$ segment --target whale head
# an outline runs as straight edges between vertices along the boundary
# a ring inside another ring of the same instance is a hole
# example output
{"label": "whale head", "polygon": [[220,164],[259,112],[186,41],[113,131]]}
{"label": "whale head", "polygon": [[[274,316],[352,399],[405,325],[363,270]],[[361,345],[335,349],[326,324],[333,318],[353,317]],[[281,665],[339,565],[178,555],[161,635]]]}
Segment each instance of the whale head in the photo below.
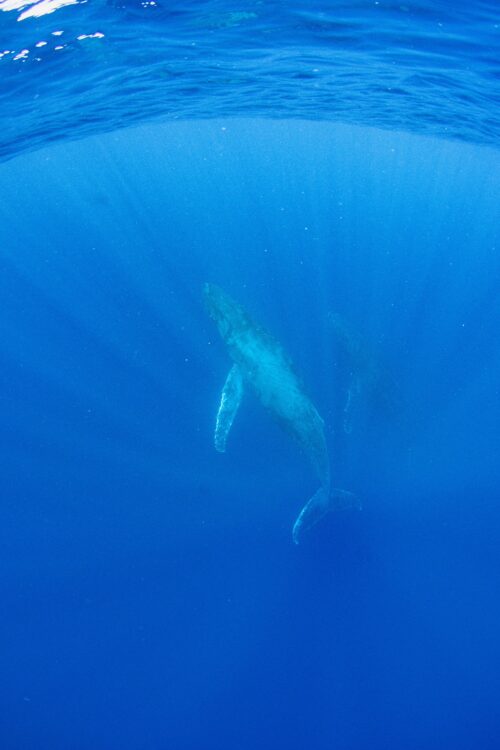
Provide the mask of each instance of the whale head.
{"label": "whale head", "polygon": [[247,317],[242,307],[237,303],[217,285],[205,282],[203,291],[206,308],[210,316],[215,322],[223,339],[227,340],[236,332],[244,327]]}

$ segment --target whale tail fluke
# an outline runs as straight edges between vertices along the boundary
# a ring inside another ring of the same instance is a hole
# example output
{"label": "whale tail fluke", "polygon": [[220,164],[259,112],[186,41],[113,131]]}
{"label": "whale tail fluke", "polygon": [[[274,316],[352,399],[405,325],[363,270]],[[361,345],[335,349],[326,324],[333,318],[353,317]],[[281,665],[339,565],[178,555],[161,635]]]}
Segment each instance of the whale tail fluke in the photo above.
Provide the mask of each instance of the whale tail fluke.
{"label": "whale tail fluke", "polygon": [[355,509],[360,510],[361,506],[357,497],[351,492],[335,488],[329,492],[324,487],[320,487],[304,507],[300,513],[293,527],[293,540],[295,544],[299,544],[304,533],[317,523],[323,516],[330,511]]}
{"label": "whale tail fluke", "polygon": [[336,511],[353,510],[361,510],[362,506],[358,496],[349,491],[337,488],[332,488],[330,495],[330,510]]}

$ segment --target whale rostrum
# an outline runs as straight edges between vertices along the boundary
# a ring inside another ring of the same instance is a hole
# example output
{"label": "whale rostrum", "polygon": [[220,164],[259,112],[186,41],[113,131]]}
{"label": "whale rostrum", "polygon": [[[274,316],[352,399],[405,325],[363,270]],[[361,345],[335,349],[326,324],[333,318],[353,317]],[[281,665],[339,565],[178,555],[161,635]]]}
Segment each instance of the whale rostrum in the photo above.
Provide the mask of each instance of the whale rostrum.
{"label": "whale rostrum", "polygon": [[289,358],[280,343],[258,324],[254,322],[242,306],[216,285],[207,283],[204,286],[204,298],[210,316],[215,322],[233,363],[223,387],[214,436],[216,450],[224,453],[228,436],[244,392],[251,389],[265,407],[287,432],[293,436],[307,456],[320,483],[320,487],[301,511],[293,527],[293,541],[298,544],[304,532],[312,526],[330,510],[358,506],[355,497],[351,492],[331,488],[330,465],[324,431],[324,423],[315,406],[305,392]]}

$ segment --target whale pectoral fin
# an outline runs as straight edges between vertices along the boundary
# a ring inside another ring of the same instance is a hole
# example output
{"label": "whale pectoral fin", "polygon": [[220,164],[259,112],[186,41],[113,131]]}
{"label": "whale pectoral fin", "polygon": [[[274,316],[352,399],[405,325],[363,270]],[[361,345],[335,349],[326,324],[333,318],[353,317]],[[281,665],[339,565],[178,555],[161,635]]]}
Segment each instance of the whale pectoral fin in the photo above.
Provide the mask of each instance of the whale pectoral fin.
{"label": "whale pectoral fin", "polygon": [[344,490],[334,489],[329,493],[324,487],[320,487],[304,507],[295,522],[293,529],[293,540],[295,544],[299,544],[302,538],[303,533],[308,530],[313,526],[327,513],[332,510],[362,509],[359,501],[353,493]]}
{"label": "whale pectoral fin", "polygon": [[239,367],[235,364],[231,369],[226,380],[222,391],[219,409],[217,415],[215,433],[214,437],[215,447],[218,452],[225,452],[227,437],[240,404],[243,392],[243,380]]}
{"label": "whale pectoral fin", "polygon": [[352,381],[347,391],[345,404],[343,410],[343,429],[346,434],[350,434],[352,431],[352,417],[353,407],[358,399],[361,392],[361,382],[360,378],[355,376]]}

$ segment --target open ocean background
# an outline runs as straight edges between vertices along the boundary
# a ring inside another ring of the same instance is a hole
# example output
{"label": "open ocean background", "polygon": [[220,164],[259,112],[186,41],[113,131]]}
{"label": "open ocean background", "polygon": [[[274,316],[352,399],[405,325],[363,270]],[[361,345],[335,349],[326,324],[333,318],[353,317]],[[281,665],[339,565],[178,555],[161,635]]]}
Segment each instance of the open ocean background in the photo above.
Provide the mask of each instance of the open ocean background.
{"label": "open ocean background", "polygon": [[[100,0],[0,0],[0,750],[499,750],[500,741],[500,2],[335,2]],[[303,455],[250,394],[244,401],[223,456],[214,451],[213,432],[218,400],[231,361],[201,299],[205,280],[221,285],[283,343],[325,421],[335,484],[358,494],[364,510],[329,515],[296,547],[291,536],[293,521],[318,485]],[[346,352],[331,320],[342,320],[356,354]],[[344,411],[352,389],[348,424]]]}

